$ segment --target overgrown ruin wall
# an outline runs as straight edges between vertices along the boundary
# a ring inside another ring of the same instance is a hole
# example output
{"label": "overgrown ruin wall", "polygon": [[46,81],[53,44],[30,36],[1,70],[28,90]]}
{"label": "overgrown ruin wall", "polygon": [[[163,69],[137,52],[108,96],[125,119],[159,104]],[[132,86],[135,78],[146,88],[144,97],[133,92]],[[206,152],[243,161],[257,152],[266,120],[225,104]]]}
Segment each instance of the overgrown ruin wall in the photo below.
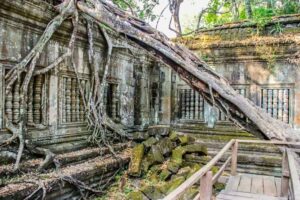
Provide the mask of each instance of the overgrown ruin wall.
{"label": "overgrown ruin wall", "polygon": [[[59,67],[44,75],[35,76],[30,84],[28,92],[28,121],[29,133],[25,136],[37,144],[44,145],[59,151],[68,148],[73,149],[86,144],[86,138],[90,134],[86,128],[84,109],[80,95],[75,74],[69,59],[59,65]],[[105,98],[106,107],[109,115],[112,119],[123,124],[125,129],[130,129],[136,127],[144,127],[152,123],[155,115],[154,104],[151,108],[150,95],[156,95],[150,89],[151,83],[149,78],[153,72],[156,77],[157,66],[155,62],[146,56],[145,52],[140,50],[120,36],[111,34],[114,44],[125,47],[114,49],[109,75]],[[19,96],[20,88],[18,82],[14,85],[13,92],[5,96],[5,74],[33,48],[48,23],[56,14],[52,6],[42,1],[35,0],[25,1],[17,0],[15,1],[5,1],[1,3],[0,12],[0,92],[1,96],[0,103],[0,140],[7,138],[11,135],[5,128],[5,117],[14,123],[18,122],[20,102]],[[52,63],[66,51],[72,30],[71,20],[64,23],[45,48],[38,63],[38,67],[45,67]],[[88,65],[88,45],[85,25],[83,21],[80,27],[74,55],[75,62],[80,76],[80,82],[85,88],[85,95],[90,89],[90,73]],[[106,48],[105,42],[95,23],[94,27],[95,43],[96,63],[103,70]],[[41,124],[45,126],[44,130],[37,130],[29,124]],[[65,143],[60,146],[55,145],[58,143]],[[158,100],[154,99],[154,103]]]}
{"label": "overgrown ruin wall", "polygon": [[[300,73],[299,66],[290,63],[288,60],[293,54],[299,50],[300,28],[300,15],[292,15],[275,18],[263,27],[258,27],[254,24],[249,23],[233,24],[229,24],[214,28],[200,31],[196,36],[180,39],[178,40],[192,50],[211,65],[212,65],[216,72],[227,78],[235,89],[241,94],[250,99],[257,105],[263,108],[274,117],[292,125],[296,129],[300,129]],[[174,109],[176,113],[174,120],[203,120],[202,115],[195,116],[195,110],[203,113],[207,112],[208,107],[205,102],[202,109],[202,101],[195,93],[190,94],[189,87],[182,81],[176,79],[175,89],[174,93],[176,103]],[[219,112],[217,117],[219,121],[226,121],[225,116]],[[199,108],[196,108],[195,103],[190,101],[191,99],[198,101]]]}

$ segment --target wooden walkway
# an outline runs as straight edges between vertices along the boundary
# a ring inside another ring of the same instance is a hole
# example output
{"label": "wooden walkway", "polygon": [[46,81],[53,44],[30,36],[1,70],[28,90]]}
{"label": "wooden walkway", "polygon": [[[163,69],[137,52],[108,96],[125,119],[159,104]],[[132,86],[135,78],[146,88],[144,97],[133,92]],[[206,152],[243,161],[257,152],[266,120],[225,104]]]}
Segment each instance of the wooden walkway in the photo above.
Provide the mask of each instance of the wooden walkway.
{"label": "wooden walkway", "polygon": [[242,174],[240,175],[232,176],[230,177],[225,189],[219,193],[216,199],[219,200],[288,200],[284,197],[280,197],[281,193],[281,178],[276,178],[272,176],[263,176],[248,174]]}

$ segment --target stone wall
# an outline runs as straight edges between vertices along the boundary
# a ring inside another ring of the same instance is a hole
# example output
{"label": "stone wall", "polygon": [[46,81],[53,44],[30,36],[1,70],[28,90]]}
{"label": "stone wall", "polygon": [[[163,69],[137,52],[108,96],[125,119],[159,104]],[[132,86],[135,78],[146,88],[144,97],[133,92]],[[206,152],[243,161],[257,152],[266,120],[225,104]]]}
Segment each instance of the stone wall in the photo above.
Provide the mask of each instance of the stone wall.
{"label": "stone wall", "polygon": [[[35,76],[29,87],[28,112],[28,124],[29,130],[26,138],[31,140],[40,145],[44,145],[57,150],[63,150],[55,144],[67,142],[71,149],[86,145],[85,140],[90,133],[86,128],[86,124],[82,102],[78,88],[75,73],[68,58],[56,68],[45,75]],[[39,0],[23,0],[9,1],[1,1],[0,14],[0,118],[0,139],[8,138],[10,134],[5,128],[5,116],[14,123],[17,123],[19,115],[19,85],[15,84],[12,93],[5,96],[5,75],[8,71],[25,57],[34,46],[50,21],[56,14],[51,5]],[[144,127],[152,123],[150,103],[150,77],[156,65],[151,59],[146,56],[145,52],[116,34],[111,33],[112,41],[117,45],[129,48],[114,49],[108,79],[108,87],[106,92],[105,101],[110,116],[117,122],[121,122],[127,129]],[[46,46],[38,62],[37,68],[47,67],[66,51],[72,30],[71,21],[67,20],[54,35]],[[81,84],[85,86],[85,94],[90,90],[90,75],[87,51],[88,46],[86,28],[82,21],[80,26],[74,54],[75,63],[78,69]],[[94,28],[96,63],[103,70],[106,48],[105,42],[96,24]],[[29,123],[45,125],[45,130],[36,130]]]}
{"label": "stone wall", "polygon": [[[252,100],[256,105],[264,108],[272,116],[292,125],[296,129],[300,129],[300,68],[287,60],[300,49],[299,45],[300,31],[300,15],[292,15],[274,18],[263,28],[259,27],[255,24],[249,22],[225,25],[211,29],[202,30],[194,37],[190,37],[177,39],[177,41],[182,43],[192,50],[212,66],[215,71],[228,79],[237,92]],[[174,95],[174,101],[179,102],[173,106],[176,113],[174,121],[186,119],[199,120],[206,120],[200,115],[196,119],[196,110],[205,113],[209,113],[209,106],[204,105],[202,109],[202,102],[198,94],[189,94],[189,87],[183,82],[177,78],[176,81]],[[226,121],[225,116],[219,112],[217,117],[219,121]],[[180,91],[185,92],[181,101]],[[186,110],[180,108],[181,104]],[[196,104],[200,107],[196,109]],[[193,102],[189,101],[193,98]],[[186,115],[185,117],[180,115]]]}

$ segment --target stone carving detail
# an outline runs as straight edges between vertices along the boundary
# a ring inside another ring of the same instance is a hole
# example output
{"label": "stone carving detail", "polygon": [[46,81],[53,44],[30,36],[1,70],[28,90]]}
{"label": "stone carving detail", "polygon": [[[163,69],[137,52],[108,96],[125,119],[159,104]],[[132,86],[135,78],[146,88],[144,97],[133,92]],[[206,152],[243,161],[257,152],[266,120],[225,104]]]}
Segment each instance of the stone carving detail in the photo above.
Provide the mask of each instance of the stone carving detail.
{"label": "stone carving detail", "polygon": [[33,80],[31,80],[28,87],[28,103],[27,118],[28,124],[30,124],[34,123],[33,118],[33,88],[34,90],[33,85]]}
{"label": "stone carving detail", "polygon": [[13,123],[18,123],[20,115],[20,85],[18,82],[14,85],[13,100]]}
{"label": "stone carving detail", "polygon": [[41,111],[42,105],[41,107],[42,98],[42,94],[43,80],[43,76],[41,75],[39,75],[35,77],[34,89],[33,104],[33,119],[35,124],[40,124],[42,119],[41,114],[42,113]]}
{"label": "stone carving detail", "polygon": [[13,105],[13,95],[11,91],[6,95],[6,103],[5,108],[6,116],[9,121],[12,121],[13,119],[13,109],[12,111]]}
{"label": "stone carving detail", "polygon": [[[79,122],[83,122],[85,119],[85,110],[84,106],[83,99],[81,96],[80,90],[78,85],[77,78],[69,77],[63,77],[62,80],[63,87],[62,96],[62,122],[64,123]],[[87,91],[86,87],[87,83],[87,80],[80,79],[80,83],[82,87],[84,90],[84,95],[86,95]]]}
{"label": "stone carving detail", "polygon": [[[27,123],[28,125],[37,124],[41,124],[44,113],[43,115],[42,108],[45,106],[42,106],[43,103],[46,104],[46,102],[42,102],[42,89],[45,85],[45,76],[43,75],[39,75],[33,77],[28,86],[27,112]],[[21,83],[17,82],[13,85],[13,89],[11,93],[10,91],[5,97],[5,110],[6,116],[8,120],[14,123],[18,123],[20,119],[20,84]]]}
{"label": "stone carving detail", "polygon": [[180,119],[199,120],[204,120],[204,100],[202,96],[197,92],[191,89],[180,89],[178,90],[179,98],[179,111],[178,116]]}
{"label": "stone carving detail", "polygon": [[290,104],[290,89],[286,88],[277,89],[273,89],[267,88],[269,89],[262,89],[261,92],[261,107],[268,113],[273,117],[282,121],[286,123],[290,122],[289,118],[290,110],[289,102]]}

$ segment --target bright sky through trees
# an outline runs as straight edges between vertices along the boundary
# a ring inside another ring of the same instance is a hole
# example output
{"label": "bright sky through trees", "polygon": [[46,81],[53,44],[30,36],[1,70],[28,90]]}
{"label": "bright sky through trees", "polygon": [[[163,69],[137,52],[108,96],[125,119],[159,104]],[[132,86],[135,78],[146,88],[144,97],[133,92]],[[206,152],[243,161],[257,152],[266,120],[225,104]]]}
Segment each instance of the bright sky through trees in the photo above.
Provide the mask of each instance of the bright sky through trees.
{"label": "bright sky through trees", "polygon": [[[208,2],[208,0],[185,0],[182,4],[180,10],[180,19],[182,23],[183,30],[185,30],[188,25],[195,19],[202,9],[203,8],[207,6]],[[158,27],[158,30],[162,31],[164,33],[169,37],[175,37],[176,35],[175,33],[170,30],[169,29],[169,23],[171,16],[169,9],[167,8],[164,13],[160,20]],[[153,10],[156,15],[160,15],[161,11],[165,8],[168,3],[168,0],[161,0],[158,2],[160,2],[158,6]],[[156,19],[155,21],[150,23],[154,28],[156,25]]]}

